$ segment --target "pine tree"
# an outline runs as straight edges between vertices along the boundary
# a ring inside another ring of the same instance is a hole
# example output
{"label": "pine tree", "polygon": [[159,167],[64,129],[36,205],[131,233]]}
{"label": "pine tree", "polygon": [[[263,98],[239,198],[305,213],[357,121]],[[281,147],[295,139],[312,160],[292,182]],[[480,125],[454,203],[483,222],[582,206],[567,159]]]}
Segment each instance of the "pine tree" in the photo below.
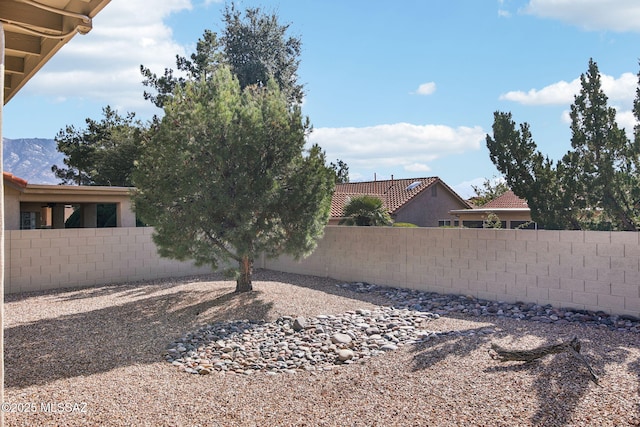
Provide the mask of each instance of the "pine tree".
{"label": "pine tree", "polygon": [[[640,133],[637,127],[634,142],[630,140],[616,122],[616,110],[607,106],[607,98],[602,89],[600,76],[596,62],[590,59],[588,72],[580,76],[581,90],[571,107],[571,150],[556,164],[539,152],[529,130],[529,124],[523,123],[518,131],[510,113],[495,112],[492,136],[487,135],[487,145],[492,160],[516,195],[526,199],[531,210],[532,219],[545,228],[560,229],[635,230],[640,227]],[[634,106],[635,117],[640,117],[640,93],[639,89]]]}
{"label": "pine tree", "polygon": [[234,263],[238,266],[230,269],[236,274],[238,292],[250,291],[253,260],[261,253],[271,256],[287,253],[299,259],[313,250],[328,221],[335,174],[325,163],[324,155],[317,145],[306,151],[304,147],[309,127],[308,119],[304,119],[298,106],[292,106],[273,79],[261,87],[254,85],[243,89],[229,67],[217,67],[210,78],[191,81],[176,87],[172,97],[166,99],[163,115],[135,171],[134,181],[138,190],[134,197],[135,210],[143,221],[155,227],[153,238],[162,256],[183,260],[192,259],[198,265],[210,265],[214,268]]}
{"label": "pine tree", "polygon": [[58,151],[66,155],[63,161],[66,167],[54,165],[52,169],[56,176],[61,179],[64,184],[117,186],[132,186],[132,174],[134,163],[141,153],[143,135],[146,130],[140,121],[135,120],[135,113],[129,113],[124,117],[119,115],[117,111],[108,106],[103,109],[103,118],[99,121],[86,118],[86,128],[78,129],[73,126],[68,126],[59,132],[55,138]]}
{"label": "pine tree", "polygon": [[[196,50],[189,58],[177,56],[176,64],[178,73],[168,67],[160,77],[141,64],[140,69],[144,78],[143,84],[156,92],[145,92],[144,96],[160,108],[172,94],[176,86],[184,85],[189,79],[195,80],[211,78],[215,69],[222,65],[229,66],[238,79],[242,89],[251,85],[265,86],[270,79],[274,79],[289,102],[293,104],[300,104],[304,95],[303,86],[297,82],[297,73],[302,43],[299,37],[287,36],[289,25],[279,23],[277,15],[264,13],[260,8],[247,8],[244,14],[233,5],[226,7],[223,16],[224,28],[221,36],[210,30],[205,30],[201,39],[197,41]],[[187,73],[188,77],[178,77],[182,73]]]}
{"label": "pine tree", "polygon": [[632,188],[638,186],[638,161],[640,153],[637,148],[637,144],[632,144],[625,134],[624,129],[619,128],[616,121],[616,109],[607,105],[607,97],[602,90],[600,76],[596,63],[590,59],[588,72],[581,76],[581,92],[576,96],[570,112],[572,133],[571,144],[573,150],[563,158],[563,162],[576,177],[574,190],[582,208],[580,220],[584,228],[595,229],[636,230],[638,225],[634,217],[637,217],[636,199],[631,196]]}

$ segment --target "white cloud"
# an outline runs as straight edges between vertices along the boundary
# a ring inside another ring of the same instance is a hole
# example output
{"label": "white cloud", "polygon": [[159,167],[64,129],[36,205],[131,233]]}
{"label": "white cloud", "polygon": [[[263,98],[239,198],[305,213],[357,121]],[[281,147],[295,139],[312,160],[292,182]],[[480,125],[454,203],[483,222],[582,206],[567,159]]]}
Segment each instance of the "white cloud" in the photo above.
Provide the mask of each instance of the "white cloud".
{"label": "white cloud", "polygon": [[475,192],[472,187],[481,187],[484,182],[486,178],[479,177],[471,180],[461,182],[461,183],[452,186],[452,189],[460,196],[465,199],[475,196]]}
{"label": "white cloud", "polygon": [[430,170],[429,163],[444,156],[478,150],[484,140],[486,133],[481,127],[459,127],[455,128],[439,125],[417,125],[406,123],[397,123],[358,128],[353,127],[335,128],[315,128],[310,137],[310,142],[319,144],[330,159],[339,158],[343,160],[351,167],[360,171],[403,170],[410,172],[425,172]]}
{"label": "white cloud", "polygon": [[476,196],[476,193],[473,187],[477,187],[481,189],[484,188],[484,184],[486,180],[489,180],[492,186],[496,186],[500,183],[504,183],[507,181],[501,176],[492,176],[491,178],[485,177],[480,177],[474,178],[470,180],[464,181],[456,185],[452,186],[455,192],[463,198],[467,199]]}
{"label": "white cloud", "polygon": [[637,123],[633,111],[629,110],[624,111],[617,111],[616,116],[616,120],[619,126],[625,128],[627,134],[631,139],[633,136],[634,128]]}
{"label": "white cloud", "polygon": [[[556,105],[571,104],[580,90],[580,79],[577,78],[570,82],[560,81],[552,84],[540,89],[531,89],[527,92],[521,91],[511,91],[499,96],[500,100],[506,100],[520,103],[526,105]],[[629,72],[623,74],[617,79],[608,75],[601,75],[601,82],[603,90],[610,100],[627,103],[632,101],[635,95],[635,89],[637,85],[637,79],[635,75]]]}
{"label": "white cloud", "polygon": [[498,99],[511,101],[527,105],[571,104],[575,94],[577,94],[580,88],[580,82],[578,78],[569,83],[562,81],[554,83],[539,90],[535,89],[531,89],[527,92],[521,91],[511,91],[501,95]]}
{"label": "white cloud", "polygon": [[[609,104],[617,109],[616,118],[619,126],[624,128],[631,138],[636,121],[631,110],[638,83],[637,76],[632,73],[628,72],[623,74],[618,78],[601,74],[601,83],[602,89],[608,98]],[[539,90],[533,88],[527,92],[521,91],[511,91],[500,96],[501,100],[513,101],[525,105],[564,105],[568,106],[574,102],[574,98],[579,92],[581,88],[580,79],[578,78],[569,83],[562,81],[549,85]],[[567,109],[562,112],[560,118],[563,123],[571,124],[570,111]]]}
{"label": "white cloud", "polygon": [[420,163],[415,163],[407,165],[404,166],[404,170],[411,172],[427,172],[431,171],[431,169],[428,165]]}
{"label": "white cloud", "polygon": [[608,75],[601,75],[602,88],[606,95],[612,100],[619,100],[627,102],[632,101],[635,96],[638,80],[636,75],[630,72],[622,74],[618,79]]}
{"label": "white cloud", "polygon": [[436,86],[435,82],[430,82],[426,83],[420,84],[416,92],[415,93],[419,95],[429,95],[433,94],[436,90]]}
{"label": "white cloud", "polygon": [[530,0],[523,10],[524,13],[540,17],[560,20],[587,30],[609,30],[621,32],[629,31],[636,32],[640,31],[640,3],[636,0]]}
{"label": "white cloud", "polygon": [[185,49],[174,41],[172,31],[163,21],[168,15],[183,10],[190,10],[192,6],[190,0],[168,0],[157,2],[150,8],[147,0],[112,0],[94,19],[93,28],[88,35],[77,35],[26,85],[24,92],[46,96],[52,99],[89,99],[130,111],[138,111],[145,108],[156,111],[150,102],[143,100],[142,78],[139,68],[141,64],[160,74],[167,67],[175,68],[175,54],[185,55]]}

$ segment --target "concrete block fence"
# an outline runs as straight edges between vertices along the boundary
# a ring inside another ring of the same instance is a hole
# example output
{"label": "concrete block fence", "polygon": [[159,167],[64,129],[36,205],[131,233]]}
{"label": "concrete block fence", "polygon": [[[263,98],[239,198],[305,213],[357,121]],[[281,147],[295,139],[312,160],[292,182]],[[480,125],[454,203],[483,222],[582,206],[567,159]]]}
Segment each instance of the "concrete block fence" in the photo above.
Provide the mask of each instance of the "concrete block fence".
{"label": "concrete block fence", "polygon": [[[620,232],[424,228],[355,227],[328,226],[315,252],[309,257],[299,262],[285,256],[274,260],[261,258],[255,266],[274,270],[326,277],[347,281],[358,281],[444,293],[466,294],[486,299],[512,302],[521,301],[558,306],[640,316],[640,233]],[[210,268],[197,268],[188,262],[181,262],[160,258],[151,237],[153,228],[125,228],[34,230],[5,230],[5,292],[11,293],[210,273]]]}
{"label": "concrete block fence", "polygon": [[151,238],[153,228],[131,228],[122,228],[43,229],[39,230],[5,230],[5,293],[12,293],[122,282],[209,273],[211,268],[196,268],[190,263],[165,259],[160,257]]}
{"label": "concrete block fence", "polygon": [[268,269],[327,277],[348,281],[359,281],[450,294],[463,294],[485,299],[512,302],[521,301],[570,308],[640,316],[640,233],[627,232],[423,228],[351,227],[328,226],[315,252],[308,258],[298,262],[288,257],[273,260],[261,259],[260,266]]}

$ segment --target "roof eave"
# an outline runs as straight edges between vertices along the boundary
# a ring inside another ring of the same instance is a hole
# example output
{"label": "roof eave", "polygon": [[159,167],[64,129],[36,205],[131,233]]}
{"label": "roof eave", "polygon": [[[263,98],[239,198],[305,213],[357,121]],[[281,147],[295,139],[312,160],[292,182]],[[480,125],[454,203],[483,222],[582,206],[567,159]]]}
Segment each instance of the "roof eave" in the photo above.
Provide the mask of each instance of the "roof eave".
{"label": "roof eave", "polygon": [[490,208],[486,209],[480,208],[474,208],[472,209],[465,209],[451,210],[450,213],[455,214],[480,213],[497,213],[501,212],[508,213],[529,213],[531,208]]}
{"label": "roof eave", "polygon": [[78,33],[87,34],[92,28],[92,20],[111,0],[49,0],[46,5],[42,2],[4,1],[0,3],[0,21],[4,26],[5,50],[4,103],[6,104],[58,51]]}
{"label": "roof eave", "polygon": [[59,185],[29,184],[21,190],[24,194],[35,195],[59,195],[63,194],[84,195],[96,195],[100,194],[112,196],[130,196],[134,189],[133,187],[122,187],[100,186],[79,186]]}

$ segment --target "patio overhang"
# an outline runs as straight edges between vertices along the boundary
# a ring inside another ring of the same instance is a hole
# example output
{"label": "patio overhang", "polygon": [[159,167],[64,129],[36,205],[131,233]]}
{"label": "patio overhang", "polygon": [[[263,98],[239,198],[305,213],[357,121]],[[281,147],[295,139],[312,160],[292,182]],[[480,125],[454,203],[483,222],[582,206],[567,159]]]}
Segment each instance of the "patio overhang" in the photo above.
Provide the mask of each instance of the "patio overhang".
{"label": "patio overhang", "polygon": [[111,0],[0,0],[0,21],[4,28],[5,52],[4,101],[5,105],[59,50],[77,33],[86,34],[92,29],[92,20]]}

